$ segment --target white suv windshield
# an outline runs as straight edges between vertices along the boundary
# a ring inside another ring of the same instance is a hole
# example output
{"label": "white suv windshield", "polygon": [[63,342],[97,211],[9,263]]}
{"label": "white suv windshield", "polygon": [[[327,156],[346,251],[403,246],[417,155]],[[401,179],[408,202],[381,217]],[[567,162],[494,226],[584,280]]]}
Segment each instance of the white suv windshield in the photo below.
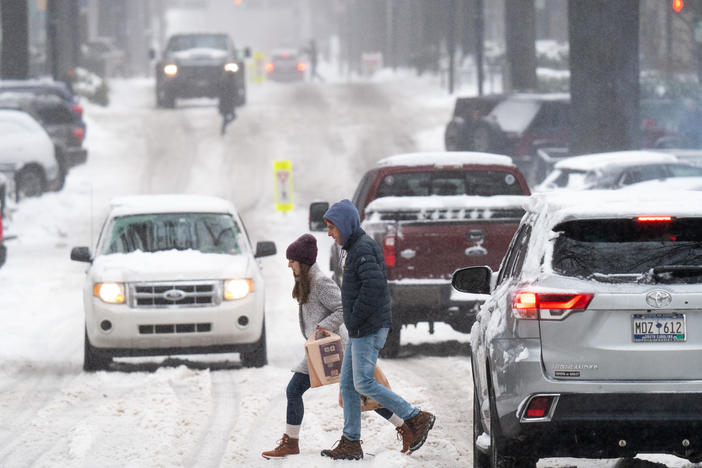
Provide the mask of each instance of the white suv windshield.
{"label": "white suv windshield", "polygon": [[101,249],[101,254],[127,253],[136,251],[153,252],[176,249],[181,250],[191,249],[207,253],[229,254],[233,255],[241,253],[240,228],[230,215],[205,213],[170,213],[168,214],[148,214],[125,216],[113,219],[106,232],[107,237]]}
{"label": "white suv windshield", "polygon": [[554,244],[553,259],[553,270],[563,275],[606,281],[627,281],[661,283],[682,282],[702,283],[702,218],[683,218],[666,221],[641,221],[634,219],[577,220],[563,223],[554,229],[559,235]]}
{"label": "white suv windshield", "polygon": [[176,36],[171,38],[167,48],[169,52],[176,52],[196,48],[205,48],[227,50],[227,37],[220,35],[190,35],[188,36]]}

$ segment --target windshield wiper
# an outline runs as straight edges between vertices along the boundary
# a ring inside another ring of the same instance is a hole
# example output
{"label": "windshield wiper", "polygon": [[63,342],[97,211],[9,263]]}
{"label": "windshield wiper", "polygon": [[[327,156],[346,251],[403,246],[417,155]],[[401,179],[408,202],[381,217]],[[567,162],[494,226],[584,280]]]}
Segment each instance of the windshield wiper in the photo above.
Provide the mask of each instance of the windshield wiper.
{"label": "windshield wiper", "polygon": [[602,282],[616,283],[633,282],[640,282],[645,274],[631,273],[614,273],[610,274],[602,273],[593,273],[588,275],[586,279],[590,280],[590,279]]}

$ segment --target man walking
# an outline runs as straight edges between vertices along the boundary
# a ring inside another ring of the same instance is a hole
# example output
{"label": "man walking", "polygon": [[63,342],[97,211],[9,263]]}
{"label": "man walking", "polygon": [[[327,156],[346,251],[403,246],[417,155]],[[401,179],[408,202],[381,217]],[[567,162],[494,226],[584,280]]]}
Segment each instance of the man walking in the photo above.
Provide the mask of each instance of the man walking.
{"label": "man walking", "polygon": [[345,199],[332,205],[324,215],[329,234],[346,252],[341,290],[344,319],[349,335],[341,370],[340,387],[344,405],[344,433],[335,448],[321,451],[322,456],[338,459],[363,459],[363,452],[361,446],[361,394],[372,398],[404,420],[406,424],[399,428],[403,437],[410,439],[409,449],[410,453],[420,448],[424,443],[435,421],[434,415],[412,406],[401,397],[377,382],[373,377],[379,350],[383,348],[391,323],[391,305],[385,263],[380,247],[360,226],[360,218],[357,209],[350,201]]}

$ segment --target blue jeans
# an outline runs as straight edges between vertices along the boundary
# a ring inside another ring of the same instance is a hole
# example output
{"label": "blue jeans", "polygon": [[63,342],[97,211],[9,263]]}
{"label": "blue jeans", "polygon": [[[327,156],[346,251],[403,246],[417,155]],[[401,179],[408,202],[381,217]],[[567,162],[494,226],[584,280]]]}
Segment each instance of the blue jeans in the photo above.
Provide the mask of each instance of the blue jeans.
{"label": "blue jeans", "polygon": [[340,386],[343,400],[344,418],[343,437],[353,441],[360,440],[361,432],[361,394],[373,398],[385,408],[405,420],[409,419],[419,413],[419,408],[413,407],[401,397],[377,382],[374,377],[374,373],[379,351],[384,346],[389,329],[382,328],[376,332],[366,336],[358,338],[350,337],[345,350],[340,379]]}
{"label": "blue jeans", "polygon": [[[295,372],[292,377],[286,389],[287,402],[286,423],[293,426],[299,426],[302,422],[304,414],[303,394],[310,388],[310,382],[309,375]],[[384,408],[380,408],[374,411],[388,420],[392,415],[392,412]]]}

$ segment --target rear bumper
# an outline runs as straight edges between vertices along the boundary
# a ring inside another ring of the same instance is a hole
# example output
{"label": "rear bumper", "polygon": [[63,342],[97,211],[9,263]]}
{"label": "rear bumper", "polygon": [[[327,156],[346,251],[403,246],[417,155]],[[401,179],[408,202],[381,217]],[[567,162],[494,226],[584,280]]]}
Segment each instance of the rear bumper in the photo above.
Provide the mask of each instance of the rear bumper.
{"label": "rear bumper", "polygon": [[80,147],[75,147],[71,148],[63,148],[63,161],[65,169],[69,169],[76,166],[83,164],[87,162],[87,149]]}
{"label": "rear bumper", "polygon": [[[702,381],[583,381],[549,378],[543,372],[538,338],[517,340],[494,340],[491,360],[501,371],[492,373],[494,395],[501,433],[506,438],[506,445],[536,453],[541,457],[559,456],[605,458],[627,456],[639,452],[673,453],[685,457],[692,453],[702,453]],[[529,400],[536,395],[556,395],[557,399],[545,418],[529,419],[524,417]],[[687,447],[682,445],[686,439]]]}
{"label": "rear bumper", "polygon": [[7,248],[1,241],[0,244],[0,266],[1,266],[5,263],[7,254]]}
{"label": "rear bumper", "polygon": [[471,297],[461,298],[452,294],[453,289],[449,280],[400,280],[389,282],[389,286],[393,309],[393,316],[400,320],[402,324],[415,324],[421,322],[442,322],[447,323],[457,330],[468,332],[484,299],[476,295]]}
{"label": "rear bumper", "polygon": [[513,424],[520,416],[515,413],[499,418],[503,433],[513,440],[518,440],[521,446],[533,450],[541,457],[621,457],[643,452],[672,453],[686,458],[694,454],[702,454],[702,393],[581,393],[577,394],[560,394],[551,421]]}

